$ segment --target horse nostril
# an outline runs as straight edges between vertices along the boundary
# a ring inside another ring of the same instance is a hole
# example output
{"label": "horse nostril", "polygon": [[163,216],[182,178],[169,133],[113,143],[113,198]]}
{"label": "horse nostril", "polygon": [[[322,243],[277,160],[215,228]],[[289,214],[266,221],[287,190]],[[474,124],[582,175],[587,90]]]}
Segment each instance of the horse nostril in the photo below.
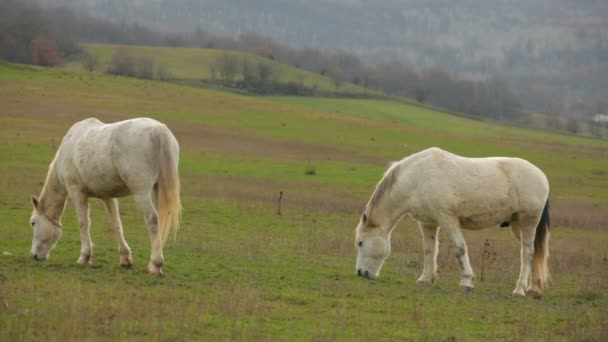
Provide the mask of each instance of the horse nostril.
{"label": "horse nostril", "polygon": [[362,276],[362,272],[361,269],[358,269],[357,271],[357,275],[360,276]]}
{"label": "horse nostril", "polygon": [[369,272],[366,270],[363,275],[364,275],[365,278],[369,278]]}
{"label": "horse nostril", "polygon": [[33,253],[30,255],[34,258],[33,259],[37,260],[38,259],[36,254],[34,253]]}

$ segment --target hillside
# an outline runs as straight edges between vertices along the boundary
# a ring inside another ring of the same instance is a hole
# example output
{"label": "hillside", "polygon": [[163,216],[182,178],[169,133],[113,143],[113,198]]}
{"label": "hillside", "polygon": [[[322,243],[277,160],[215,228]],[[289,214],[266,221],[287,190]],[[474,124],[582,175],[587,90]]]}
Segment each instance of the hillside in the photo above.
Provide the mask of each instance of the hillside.
{"label": "hillside", "polygon": [[[334,81],[328,77],[323,76],[266,58],[244,52],[199,48],[190,48],[147,46],[121,45],[107,44],[83,44],[84,50],[100,59],[94,70],[102,72],[107,69],[114,53],[120,48],[130,56],[137,58],[153,56],[155,64],[166,68],[171,78],[184,81],[196,82],[202,80],[220,79],[219,70],[214,77],[211,73],[212,67],[218,68],[216,64],[218,59],[230,56],[239,64],[234,80],[243,80],[242,68],[243,62],[247,63],[253,68],[260,64],[267,65],[270,70],[270,80],[286,84],[292,82],[316,89],[321,92],[336,92],[373,95],[379,93],[347,83],[336,85]],[[83,59],[67,63],[66,68],[70,70],[83,70]]]}
{"label": "hillside", "polygon": [[[602,100],[608,90],[605,74],[608,63],[608,36],[605,19],[608,15],[608,1],[526,0],[493,1],[469,0],[450,2],[439,0],[418,1],[410,0],[384,0],[371,2],[350,0],[329,1],[325,0],[267,0],[255,2],[238,1],[190,0],[165,1],[151,0],[126,3],[119,0],[89,0],[76,2],[65,0],[45,0],[46,3],[63,4],[81,11],[117,21],[135,22],[165,30],[182,31],[194,31],[197,27],[208,32],[223,32],[234,34],[253,32],[295,45],[353,52],[367,60],[375,62],[397,60],[413,65],[419,70],[439,66],[462,76],[484,78],[494,75],[502,75],[517,86],[537,90],[541,86],[544,91],[526,100],[526,110],[540,110],[538,98],[546,93],[557,92],[565,103],[590,98]],[[570,113],[567,105],[564,113]]]}
{"label": "hillside", "polygon": [[[0,63],[0,318],[0,340],[184,340],[548,340],[604,340],[608,302],[608,232],[604,229],[608,218],[608,141],[542,132],[476,121],[389,100],[245,96],[217,90],[100,74]],[[423,254],[418,229],[410,219],[404,219],[393,232],[392,254],[377,281],[367,281],[355,276],[354,230],[361,211],[388,162],[434,145],[467,156],[505,155],[526,158],[544,170],[551,184],[552,219],[550,267],[554,281],[541,300],[510,297],[519,271],[519,248],[511,233],[499,228],[465,233],[473,267],[478,277],[474,294],[458,289],[458,267],[444,235],[440,234],[440,277],[436,286],[424,287],[414,284],[422,269]],[[120,199],[125,236],[132,249],[135,265],[129,269],[119,268],[116,242],[106,227],[102,204],[92,200],[91,210],[94,263],[90,268],[75,264],[81,243],[71,202],[62,220],[64,234],[47,262],[36,262],[27,255],[31,245],[30,194],[38,194],[59,142],[71,124],[90,115],[109,122],[140,116],[153,117],[166,123],[180,142],[180,172],[184,213],[178,236],[165,250],[165,278],[154,278],[145,273],[150,241],[140,214],[130,198]],[[283,192],[282,215],[276,215],[279,192]]]}

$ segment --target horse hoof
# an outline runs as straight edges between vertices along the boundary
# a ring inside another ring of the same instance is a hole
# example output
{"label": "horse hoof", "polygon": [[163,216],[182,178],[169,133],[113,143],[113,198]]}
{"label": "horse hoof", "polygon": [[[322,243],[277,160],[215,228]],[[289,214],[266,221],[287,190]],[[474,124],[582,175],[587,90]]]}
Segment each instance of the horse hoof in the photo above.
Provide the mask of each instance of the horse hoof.
{"label": "horse hoof", "polygon": [[164,275],[161,268],[156,266],[152,264],[148,266],[148,272],[153,275],[155,275],[159,277],[163,277]]}
{"label": "horse hoof", "polygon": [[513,297],[525,297],[526,295],[523,291],[515,290],[514,290],[512,294]]}
{"label": "horse hoof", "polygon": [[530,296],[535,299],[540,299],[542,298],[542,294],[539,291],[535,290],[527,290],[526,293],[526,295]]}
{"label": "horse hoof", "polygon": [[121,267],[130,268],[133,264],[132,258],[129,256],[121,256],[120,265]]}
{"label": "horse hoof", "polygon": [[89,255],[89,257],[85,257],[81,256],[77,261],[78,264],[85,265],[91,265],[92,263],[92,259]]}
{"label": "horse hoof", "polygon": [[469,279],[464,279],[459,283],[460,287],[464,288],[468,288],[473,289],[474,287],[474,282]]}
{"label": "horse hoof", "polygon": [[466,286],[462,286],[463,290],[464,288],[465,293],[469,294],[474,292],[474,287]]}
{"label": "horse hoof", "polygon": [[415,282],[418,284],[422,285],[429,286],[433,284],[434,284],[435,280],[434,278],[430,279],[426,278],[420,278]]}

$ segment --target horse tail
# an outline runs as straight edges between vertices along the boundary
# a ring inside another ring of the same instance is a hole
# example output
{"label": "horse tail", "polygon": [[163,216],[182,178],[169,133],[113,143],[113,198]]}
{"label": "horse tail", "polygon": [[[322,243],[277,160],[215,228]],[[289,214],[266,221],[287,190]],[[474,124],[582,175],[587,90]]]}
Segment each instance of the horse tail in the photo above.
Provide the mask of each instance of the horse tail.
{"label": "horse tail", "polygon": [[156,190],[156,194],[158,205],[158,236],[163,247],[167,239],[172,231],[175,238],[178,229],[182,210],[180,198],[180,182],[178,170],[179,154],[179,146],[176,139],[167,127],[163,125],[162,128],[157,131],[160,144],[159,163],[159,173]]}
{"label": "horse tail", "polygon": [[550,224],[549,205],[549,201],[547,200],[545,205],[539,222],[536,230],[534,242],[534,251],[531,274],[532,286],[537,288],[541,291],[547,286],[550,276],[548,268],[549,246],[549,232]]}

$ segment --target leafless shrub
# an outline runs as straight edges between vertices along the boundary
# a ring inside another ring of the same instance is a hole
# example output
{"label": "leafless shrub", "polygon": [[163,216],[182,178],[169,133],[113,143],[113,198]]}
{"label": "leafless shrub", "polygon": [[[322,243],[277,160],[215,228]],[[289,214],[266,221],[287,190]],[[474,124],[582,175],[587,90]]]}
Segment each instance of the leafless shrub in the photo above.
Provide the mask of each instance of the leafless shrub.
{"label": "leafless shrub", "polygon": [[136,63],[134,59],[128,53],[126,49],[121,47],[115,51],[108,67],[107,71],[109,74],[134,77],[136,76]]}
{"label": "leafless shrub", "polygon": [[91,53],[85,53],[82,60],[82,63],[85,69],[86,70],[90,72],[94,71],[96,69],[99,62],[99,56],[95,54]]}
{"label": "leafless shrub", "polygon": [[490,240],[486,239],[484,243],[482,252],[481,256],[481,260],[480,275],[479,279],[480,281],[484,281],[484,273],[487,267],[491,264],[495,262],[497,257],[497,253],[493,250],[491,245]]}
{"label": "leafless shrub", "polygon": [[169,80],[173,78],[173,76],[165,66],[161,64],[158,64],[156,70],[156,79],[164,81]]}
{"label": "leafless shrub", "polygon": [[155,60],[151,57],[141,57],[136,60],[136,77],[140,78],[149,79],[155,79]]}

